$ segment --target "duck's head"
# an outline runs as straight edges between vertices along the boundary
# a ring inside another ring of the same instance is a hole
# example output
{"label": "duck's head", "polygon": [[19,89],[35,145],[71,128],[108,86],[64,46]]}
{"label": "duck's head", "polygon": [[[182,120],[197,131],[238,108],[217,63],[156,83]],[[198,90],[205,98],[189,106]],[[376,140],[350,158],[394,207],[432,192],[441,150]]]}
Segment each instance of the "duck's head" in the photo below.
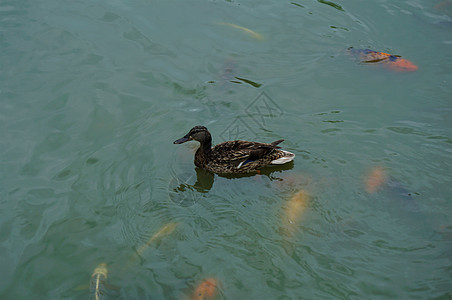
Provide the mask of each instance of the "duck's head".
{"label": "duck's head", "polygon": [[195,140],[201,143],[201,144],[205,142],[210,142],[211,140],[211,136],[209,132],[206,127],[202,126],[195,126],[183,137],[175,141],[174,140],[174,144],[180,144],[188,141]]}

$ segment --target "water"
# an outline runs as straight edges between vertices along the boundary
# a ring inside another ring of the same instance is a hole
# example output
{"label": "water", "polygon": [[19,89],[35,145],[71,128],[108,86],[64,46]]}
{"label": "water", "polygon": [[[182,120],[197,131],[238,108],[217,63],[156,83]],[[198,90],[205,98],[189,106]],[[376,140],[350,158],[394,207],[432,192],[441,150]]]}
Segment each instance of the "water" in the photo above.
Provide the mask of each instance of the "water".
{"label": "water", "polygon": [[[109,277],[102,284],[103,297],[117,299],[188,299],[203,278],[214,277],[219,283],[217,299],[386,299],[449,299],[452,295],[451,153],[452,29],[451,5],[447,2],[410,0],[397,2],[259,1],[27,1],[17,0],[0,2],[1,195],[0,210],[0,298],[6,299],[89,299],[91,275],[98,264],[107,263]],[[209,127],[215,143],[236,137],[268,142],[284,138],[283,148],[296,154],[295,163],[284,169],[271,169],[258,176],[231,178],[201,174],[198,180],[193,161],[194,144],[172,145],[198,123]],[[377,65],[362,64],[345,53],[348,47],[368,48],[402,56],[418,65],[418,72],[398,73]],[[290,224],[286,216],[289,199],[300,190],[309,195],[307,205],[299,221]],[[365,179],[376,168],[382,168],[391,179],[374,192],[366,191]],[[152,236],[169,223],[175,229],[156,238]]]}

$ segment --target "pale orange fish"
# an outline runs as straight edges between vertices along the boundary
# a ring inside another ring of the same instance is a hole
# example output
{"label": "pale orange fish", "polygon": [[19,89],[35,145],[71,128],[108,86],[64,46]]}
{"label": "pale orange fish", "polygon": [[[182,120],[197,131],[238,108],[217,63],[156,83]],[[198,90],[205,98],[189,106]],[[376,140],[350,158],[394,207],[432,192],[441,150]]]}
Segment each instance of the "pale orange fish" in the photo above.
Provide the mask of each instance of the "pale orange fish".
{"label": "pale orange fish", "polygon": [[212,299],[217,296],[219,282],[217,278],[209,277],[211,278],[207,278],[200,283],[195,290],[192,297],[193,300],[203,300]]}
{"label": "pale orange fish", "polygon": [[374,167],[368,175],[365,180],[366,191],[369,193],[373,193],[379,189],[387,180],[388,177],[386,171],[380,166],[376,166],[378,167]]}
{"label": "pale orange fish", "polygon": [[242,26],[235,24],[222,22],[218,22],[217,24],[231,27],[237,29],[238,29],[246,33],[252,37],[257,40],[263,40],[264,38],[262,35],[252,30]]}
{"label": "pale orange fish", "polygon": [[285,211],[284,216],[285,220],[289,227],[292,227],[297,224],[300,218],[308,206],[309,200],[309,196],[306,191],[302,189],[295,193],[288,201]]}
{"label": "pale orange fish", "polygon": [[142,255],[145,250],[153,243],[158,241],[160,239],[172,233],[176,228],[178,224],[179,223],[172,222],[167,224],[160,228],[160,230],[151,237],[144,245],[140,246],[137,250],[138,255]]}
{"label": "pale orange fish", "polygon": [[172,222],[163,226],[153,235],[148,239],[148,241],[137,248],[135,253],[130,257],[129,261],[129,265],[135,263],[138,258],[143,255],[144,252],[151,246],[166,236],[170,234],[177,228],[178,224],[179,223],[173,222]]}
{"label": "pale orange fish", "polygon": [[94,299],[97,300],[101,299],[102,291],[104,289],[104,285],[108,276],[108,271],[106,263],[100,263],[94,270],[92,275],[91,278],[90,285],[90,289],[94,296]]}

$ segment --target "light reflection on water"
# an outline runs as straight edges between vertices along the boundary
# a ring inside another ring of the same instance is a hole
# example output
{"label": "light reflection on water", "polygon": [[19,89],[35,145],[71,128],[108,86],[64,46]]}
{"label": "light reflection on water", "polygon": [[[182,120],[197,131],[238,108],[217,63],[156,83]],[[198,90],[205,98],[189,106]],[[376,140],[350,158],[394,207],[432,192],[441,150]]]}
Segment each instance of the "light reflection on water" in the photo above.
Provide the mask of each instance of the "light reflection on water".
{"label": "light reflection on water", "polygon": [[[105,298],[145,299],[189,299],[203,279],[214,278],[218,298],[233,299],[322,298],[409,298],[450,297],[450,278],[452,235],[450,216],[451,88],[450,32],[447,26],[451,19],[449,2],[369,3],[309,1],[246,3],[224,1],[196,2],[47,2],[9,1],[0,4],[0,63],[1,180],[0,223],[0,298],[89,298],[90,280],[96,266],[106,262],[108,277],[101,283]],[[267,170],[260,175],[236,178],[213,176],[198,171],[193,164],[194,145],[175,145],[171,142],[199,123],[208,127],[216,143],[237,138],[267,142],[283,138],[282,148],[297,154],[295,162],[287,168]],[[399,55],[415,63],[420,69],[407,75],[356,61],[346,54],[347,47],[366,48]],[[366,189],[366,177],[377,167],[387,175],[374,178],[376,189]],[[179,224],[171,230],[158,231],[169,224]]]}

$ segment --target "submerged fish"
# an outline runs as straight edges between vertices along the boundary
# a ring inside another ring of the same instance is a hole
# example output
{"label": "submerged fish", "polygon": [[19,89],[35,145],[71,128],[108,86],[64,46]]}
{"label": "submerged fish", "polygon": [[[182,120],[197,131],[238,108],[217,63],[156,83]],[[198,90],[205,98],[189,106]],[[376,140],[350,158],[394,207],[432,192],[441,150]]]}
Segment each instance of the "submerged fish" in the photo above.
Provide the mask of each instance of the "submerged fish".
{"label": "submerged fish", "polygon": [[233,28],[238,29],[248,34],[255,39],[259,40],[263,40],[264,38],[262,35],[252,30],[242,26],[230,23],[220,22],[219,22],[216,24],[228,26]]}
{"label": "submerged fish", "polygon": [[309,200],[309,196],[305,190],[301,189],[296,193],[289,199],[285,209],[283,217],[287,227],[293,230],[298,223],[302,215],[306,209],[308,205]]}
{"label": "submerged fish", "polygon": [[366,176],[365,181],[365,187],[367,192],[370,193],[374,193],[386,183],[388,177],[386,172],[382,167],[378,166],[372,169],[370,173]]}
{"label": "submerged fish", "polygon": [[355,49],[351,47],[347,49],[349,52],[360,59],[364,63],[382,63],[389,68],[395,71],[407,72],[414,71],[418,70],[418,67],[410,61],[402,58],[397,55],[393,55],[368,49]]}
{"label": "submerged fish", "polygon": [[207,278],[200,283],[195,290],[192,297],[193,300],[203,300],[212,299],[217,295],[219,282],[216,278]]}
{"label": "submerged fish", "polygon": [[388,198],[392,199],[396,199],[405,210],[412,212],[419,212],[420,208],[417,202],[413,198],[411,193],[396,179],[388,175],[387,171],[381,166],[375,166],[371,171],[365,178],[365,185],[366,191],[370,194],[380,191],[384,193]]}
{"label": "submerged fish", "polygon": [[100,300],[105,291],[105,286],[104,286],[108,275],[108,271],[106,263],[100,263],[94,270],[94,271],[91,277],[90,286],[90,290],[93,297],[92,298],[96,300]]}
{"label": "submerged fish", "polygon": [[140,246],[137,250],[137,254],[140,255],[154,242],[155,242],[164,237],[172,233],[176,228],[178,224],[179,223],[172,222],[165,225],[147,241],[144,245]]}

